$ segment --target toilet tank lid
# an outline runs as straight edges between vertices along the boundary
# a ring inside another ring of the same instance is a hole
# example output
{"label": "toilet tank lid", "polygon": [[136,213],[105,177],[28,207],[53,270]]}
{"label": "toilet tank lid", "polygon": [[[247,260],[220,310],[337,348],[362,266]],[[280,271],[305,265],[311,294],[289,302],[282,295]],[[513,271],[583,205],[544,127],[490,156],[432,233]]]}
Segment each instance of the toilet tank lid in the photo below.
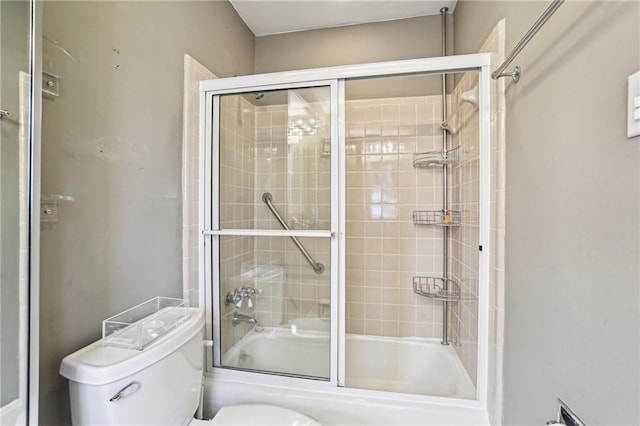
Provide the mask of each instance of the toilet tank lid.
{"label": "toilet tank lid", "polygon": [[164,358],[186,343],[204,328],[204,312],[198,308],[181,308],[189,311],[189,319],[167,334],[142,350],[124,348],[105,345],[103,338],[65,357],[62,361],[59,372],[63,377],[75,382],[92,385],[101,385],[114,382],[137,372]]}

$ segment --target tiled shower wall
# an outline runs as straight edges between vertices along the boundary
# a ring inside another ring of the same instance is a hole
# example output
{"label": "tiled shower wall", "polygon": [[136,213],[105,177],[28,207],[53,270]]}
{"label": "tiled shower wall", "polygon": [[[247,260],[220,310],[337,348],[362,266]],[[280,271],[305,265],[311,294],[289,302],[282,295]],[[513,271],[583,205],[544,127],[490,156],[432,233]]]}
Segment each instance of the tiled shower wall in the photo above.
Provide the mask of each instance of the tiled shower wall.
{"label": "tiled shower wall", "polygon": [[[255,115],[253,106],[243,97],[234,95],[221,97],[220,142],[220,198],[219,209],[221,229],[245,229],[253,227],[254,207],[253,199],[254,187],[254,151],[253,142],[255,130]],[[225,236],[220,238],[220,277],[221,287],[220,291],[222,300],[230,292],[245,285],[241,273],[244,264],[254,258],[254,237]],[[234,305],[222,303],[221,338],[223,353],[245,335],[250,328],[246,323],[232,328],[230,318]],[[242,307],[244,314],[249,309],[246,303]]]}
{"label": "tiled shower wall", "polygon": [[[330,214],[330,158],[321,152],[322,143],[327,134],[299,137],[294,145],[287,136],[288,114],[287,105],[255,106],[244,97],[236,96],[221,97],[220,200],[220,224],[222,229],[282,229],[262,200],[263,192],[271,192],[273,202],[293,229],[328,229]],[[245,300],[237,312],[253,315],[262,326],[279,326],[301,317],[317,317],[320,313],[319,301],[330,297],[330,260],[329,239],[299,238],[314,258],[325,265],[326,271],[319,276],[314,272],[288,237],[239,237],[225,236],[220,239],[220,263],[221,297],[242,287],[251,287],[261,290],[252,300],[252,308]],[[250,328],[249,324],[230,325],[234,304],[224,305],[221,325],[223,352],[243,337]]]}
{"label": "tiled shower wall", "polygon": [[[488,405],[491,424],[502,425],[503,385],[502,373],[503,369],[504,341],[504,308],[505,274],[504,269],[505,253],[504,249],[505,233],[506,152],[505,115],[506,111],[505,100],[505,91],[506,79],[499,79],[491,83],[491,94],[492,106],[491,117],[492,137],[490,142],[491,164],[491,186],[490,191],[491,201],[491,238],[489,292],[489,357],[488,380]],[[496,63],[502,63],[506,55],[505,37],[506,27],[505,19],[501,19],[496,25],[481,48],[479,52],[491,52]]]}
{"label": "tiled shower wall", "polygon": [[199,277],[199,212],[201,207],[200,202],[199,174],[200,164],[200,98],[199,85],[200,81],[217,78],[212,72],[189,55],[185,53],[184,58],[183,132],[182,161],[182,215],[183,223],[182,234],[183,276],[183,298],[189,300],[191,306],[202,306],[200,302]]}
{"label": "tiled shower wall", "polygon": [[[451,165],[449,173],[449,181],[451,186],[450,199],[450,209],[461,212],[461,226],[451,228],[450,237],[450,276],[460,287],[460,301],[452,304],[451,315],[451,328],[454,347],[472,381],[476,384],[477,370],[478,328],[479,238],[479,129],[477,106],[477,89],[478,75],[474,72],[465,74],[455,89],[449,107],[451,111],[451,122],[455,130],[452,139],[451,146],[458,147],[458,160]],[[460,100],[463,92],[470,94],[476,93],[476,104]]]}
{"label": "tiled shower wall", "polygon": [[347,332],[351,333],[395,337],[415,336],[424,337],[440,337],[442,325],[442,303],[413,293],[412,278],[417,275],[441,277],[442,273],[442,230],[431,226],[414,225],[412,219],[413,210],[438,210],[442,208],[442,168],[413,168],[413,153],[441,150],[441,96],[427,96],[347,101],[346,173],[347,257],[346,298]]}
{"label": "tiled shower wall", "polygon": [[[274,205],[292,229],[328,230],[330,223],[330,156],[322,152],[323,141],[328,139],[328,119],[317,106],[309,104],[309,113],[321,119],[322,127],[317,135],[293,136],[288,135],[288,128],[292,119],[286,105],[256,106],[255,171],[255,188],[254,195],[256,227],[262,229],[283,229],[261,198],[266,191],[272,194]],[[325,265],[325,273],[316,274],[289,237],[256,237],[256,263],[269,265],[278,274],[277,268],[282,268],[280,277],[260,284],[262,292],[257,298],[256,314],[260,324],[276,326],[289,323],[297,318],[320,317],[322,308],[319,302],[330,299],[330,242],[328,238],[299,238],[314,260]]]}
{"label": "tiled shower wall", "polygon": [[[346,163],[347,167],[347,333],[394,337],[414,336],[440,338],[442,333],[442,303],[416,294],[412,290],[413,275],[442,276],[442,228],[413,224],[413,210],[439,210],[442,206],[442,168],[415,168],[412,163],[414,153],[441,150],[441,96],[347,101]],[[229,218],[222,226],[228,228],[282,229],[262,200],[262,194],[267,190],[286,220],[298,229],[326,229],[330,209],[329,156],[322,153],[322,136],[306,136],[293,148],[287,141],[287,106],[255,107],[243,97],[223,98],[222,139],[230,142],[221,151],[221,218]],[[328,267],[322,277],[315,274],[288,237],[223,237],[221,245],[221,263],[222,295],[244,285],[254,286],[261,289],[251,313],[245,304],[242,312],[255,314],[262,326],[279,326],[300,317],[320,316],[319,300],[330,298],[329,268],[330,258],[329,242],[321,239],[302,239],[309,252]],[[477,119],[453,139],[451,146],[457,146],[465,135],[471,145],[463,148],[459,165],[450,171],[450,209],[463,211],[463,226],[452,230],[450,270],[453,277],[464,285],[462,293],[472,300],[451,305],[451,336],[464,346],[456,347],[471,376],[475,377],[477,302],[477,255],[470,247],[477,247]],[[228,306],[223,323],[224,351],[245,334],[247,326],[227,327],[232,306]],[[275,273],[266,280],[241,280],[239,272],[255,264],[268,266]],[[289,181],[287,170],[291,164],[305,164],[308,180]],[[459,97],[462,84],[453,96],[454,104]]]}
{"label": "tiled shower wall", "polygon": [[[470,72],[464,75],[454,90],[452,100],[449,104],[451,111],[459,111],[453,125],[460,130],[452,138],[452,146],[461,146],[461,161],[451,170],[452,195],[450,208],[462,211],[463,225],[452,232],[451,276],[461,284],[461,300],[452,311],[452,328],[456,351],[469,375],[475,383],[477,367],[478,281],[479,166],[478,157],[479,153],[478,112],[472,104],[461,100],[462,92],[477,91],[478,75]],[[506,184],[505,175],[505,78],[491,82],[491,125],[492,129],[490,143],[491,167],[490,195],[491,215],[489,298],[489,343],[488,396],[489,411],[492,424],[502,424],[502,369],[504,330],[504,256],[505,210],[504,197]],[[481,48],[479,52],[492,52],[494,63],[501,63],[505,57],[505,22],[503,18],[494,28]]]}

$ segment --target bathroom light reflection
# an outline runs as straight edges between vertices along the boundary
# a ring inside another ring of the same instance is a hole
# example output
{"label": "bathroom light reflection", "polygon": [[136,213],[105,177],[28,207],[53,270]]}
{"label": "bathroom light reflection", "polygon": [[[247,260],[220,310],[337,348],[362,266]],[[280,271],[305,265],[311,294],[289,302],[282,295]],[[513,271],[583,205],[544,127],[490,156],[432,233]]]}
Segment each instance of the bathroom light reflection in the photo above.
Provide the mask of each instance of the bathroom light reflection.
{"label": "bathroom light reflection", "polygon": [[371,219],[380,219],[382,216],[382,206],[380,205],[371,205],[369,210],[370,218]]}
{"label": "bathroom light reflection", "polygon": [[376,188],[377,189],[372,189],[370,193],[370,202],[373,203],[380,203],[382,200],[382,193],[380,189]]}

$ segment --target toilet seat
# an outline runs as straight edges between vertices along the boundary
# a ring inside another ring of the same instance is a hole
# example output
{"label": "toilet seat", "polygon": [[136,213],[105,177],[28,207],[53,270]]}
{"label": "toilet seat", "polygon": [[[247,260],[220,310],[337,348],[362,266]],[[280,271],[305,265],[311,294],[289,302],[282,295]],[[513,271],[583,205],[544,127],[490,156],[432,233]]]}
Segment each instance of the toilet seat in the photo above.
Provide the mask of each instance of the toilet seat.
{"label": "toilet seat", "polygon": [[298,412],[281,407],[264,404],[239,404],[241,405],[226,406],[220,409],[214,418],[208,421],[194,419],[188,426],[247,426],[251,425],[270,426],[320,426],[320,424],[311,418]]}

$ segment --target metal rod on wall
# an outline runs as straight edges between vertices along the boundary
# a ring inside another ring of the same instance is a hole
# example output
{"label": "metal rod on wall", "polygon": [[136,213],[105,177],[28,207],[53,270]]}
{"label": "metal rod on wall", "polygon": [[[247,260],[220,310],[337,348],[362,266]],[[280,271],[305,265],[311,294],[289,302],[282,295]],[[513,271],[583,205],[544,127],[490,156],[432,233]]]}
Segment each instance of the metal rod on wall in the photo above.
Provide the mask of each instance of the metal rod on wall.
{"label": "metal rod on wall", "polygon": [[[445,292],[448,290],[448,240],[449,239],[448,226],[443,227],[443,288]],[[443,318],[442,337],[441,344],[448,345],[449,341],[448,333],[449,329],[449,318],[450,304],[446,299],[443,303]],[[443,217],[447,214],[448,208],[448,169],[447,162],[443,160]],[[440,9],[442,24],[442,57],[447,56],[447,38],[446,17],[448,10],[447,6]],[[442,73],[442,112],[443,122],[447,122],[447,85],[446,74]],[[447,143],[448,131],[442,128],[443,147],[442,158],[446,160],[447,154]]]}
{"label": "metal rod on wall", "polygon": [[512,72],[504,72],[505,70],[547,21],[564,2],[566,0],[553,0],[553,1],[528,31],[511,51],[503,63],[491,74],[492,79],[496,80],[498,78],[510,76],[516,84],[519,80],[521,75],[521,68],[517,65]]}

